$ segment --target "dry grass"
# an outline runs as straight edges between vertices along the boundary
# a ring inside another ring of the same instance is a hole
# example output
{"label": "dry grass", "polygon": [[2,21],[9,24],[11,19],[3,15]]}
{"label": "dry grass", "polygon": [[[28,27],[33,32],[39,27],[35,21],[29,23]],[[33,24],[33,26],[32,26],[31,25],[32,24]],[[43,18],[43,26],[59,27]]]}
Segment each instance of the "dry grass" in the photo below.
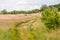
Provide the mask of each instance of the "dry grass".
{"label": "dry grass", "polygon": [[[25,23],[21,24],[21,25],[19,25],[19,27],[18,27],[18,32],[17,32],[18,34],[17,34],[18,36],[17,36],[18,39],[20,39],[20,40],[60,40],[60,29],[56,29],[56,30],[50,30],[50,31],[45,27],[44,23],[42,23],[40,18],[41,14],[38,13],[37,14],[26,14],[26,15],[25,14],[18,14],[18,15],[0,15],[0,40],[13,40],[14,39],[15,40],[15,30],[12,29],[15,27],[15,23],[19,23],[19,22],[25,22]],[[29,20],[28,22],[25,22],[25,21]],[[12,32],[11,32],[12,31]],[[48,32],[49,31],[49,32]]]}

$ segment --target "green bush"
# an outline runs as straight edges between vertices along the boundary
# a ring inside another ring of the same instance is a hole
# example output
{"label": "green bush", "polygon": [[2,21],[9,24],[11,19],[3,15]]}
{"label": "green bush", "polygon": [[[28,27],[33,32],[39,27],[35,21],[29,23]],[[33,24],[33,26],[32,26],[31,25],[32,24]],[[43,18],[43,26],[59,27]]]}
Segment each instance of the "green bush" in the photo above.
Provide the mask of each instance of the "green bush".
{"label": "green bush", "polygon": [[49,29],[53,29],[58,28],[60,24],[60,20],[58,12],[58,9],[53,7],[52,8],[48,8],[43,11],[42,14],[42,20]]}

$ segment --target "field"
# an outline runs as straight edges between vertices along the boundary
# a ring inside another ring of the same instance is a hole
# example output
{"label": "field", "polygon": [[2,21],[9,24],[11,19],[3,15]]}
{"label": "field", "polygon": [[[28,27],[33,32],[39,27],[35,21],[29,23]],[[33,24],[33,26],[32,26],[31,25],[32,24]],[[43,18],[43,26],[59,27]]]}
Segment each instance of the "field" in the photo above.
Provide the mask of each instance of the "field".
{"label": "field", "polygon": [[13,15],[7,14],[3,15],[2,13],[0,16],[0,40],[60,40],[60,29],[53,30],[49,30],[48,27],[47,29],[43,22],[41,22],[41,14],[39,13],[35,13],[37,14],[14,14],[16,15],[12,14]]}

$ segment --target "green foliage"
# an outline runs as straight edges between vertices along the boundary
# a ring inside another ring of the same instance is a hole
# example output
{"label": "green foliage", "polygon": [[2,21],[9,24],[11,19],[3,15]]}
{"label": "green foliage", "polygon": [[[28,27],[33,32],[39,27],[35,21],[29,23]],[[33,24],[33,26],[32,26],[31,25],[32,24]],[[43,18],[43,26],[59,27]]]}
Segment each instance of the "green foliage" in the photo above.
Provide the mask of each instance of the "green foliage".
{"label": "green foliage", "polygon": [[8,13],[5,9],[1,11],[1,14],[7,14]]}
{"label": "green foliage", "polygon": [[58,4],[48,6],[50,7],[54,7],[58,8],[58,11],[60,11],[60,3]]}
{"label": "green foliage", "polygon": [[42,5],[40,11],[42,11],[47,8],[50,7],[50,8],[54,7],[58,9],[59,12],[60,10],[60,3],[58,4],[52,5],[46,6],[48,5]]}
{"label": "green foliage", "polygon": [[40,11],[46,10],[45,9],[49,6],[45,5],[42,5]]}
{"label": "green foliage", "polygon": [[31,10],[25,11],[21,10],[21,11],[14,10],[9,12],[4,9],[4,10],[1,11],[1,14],[28,14],[37,13],[41,11],[38,9]]}
{"label": "green foliage", "polygon": [[12,14],[17,14],[17,11],[15,10],[10,13]]}
{"label": "green foliage", "polygon": [[[12,23],[11,29],[6,30],[6,29],[2,29],[2,30],[0,30],[0,40],[60,40],[60,29],[59,30],[56,30],[57,31],[54,30],[48,33],[47,29],[44,24],[41,22],[40,17],[39,18],[37,17],[31,20],[25,21],[24,22],[21,22],[19,21],[19,22],[16,22],[14,21],[14,23]],[[37,23],[36,25],[35,23]],[[18,29],[17,29],[18,26]],[[9,22],[8,22],[9,23]],[[10,23],[11,24],[11,23]],[[35,24],[35,25],[34,24]]]}
{"label": "green foliage", "polygon": [[32,13],[37,13],[41,11],[39,9],[35,9],[30,12]]}
{"label": "green foliage", "polygon": [[0,40],[11,40],[11,31],[5,30],[1,31],[3,30],[0,30]]}
{"label": "green foliage", "polygon": [[53,29],[58,28],[60,24],[60,20],[59,15],[57,9],[58,8],[51,7],[53,8],[48,8],[43,11],[42,14],[42,20],[49,29]]}
{"label": "green foliage", "polygon": [[41,8],[39,9],[27,10],[28,11],[23,10],[19,11],[15,10],[9,12],[5,10],[7,9],[2,10],[0,13],[1,14],[29,14],[42,12],[44,10],[49,7],[51,8],[54,7],[58,8],[58,11],[60,11],[60,3],[58,4],[47,6],[46,4],[41,6]]}

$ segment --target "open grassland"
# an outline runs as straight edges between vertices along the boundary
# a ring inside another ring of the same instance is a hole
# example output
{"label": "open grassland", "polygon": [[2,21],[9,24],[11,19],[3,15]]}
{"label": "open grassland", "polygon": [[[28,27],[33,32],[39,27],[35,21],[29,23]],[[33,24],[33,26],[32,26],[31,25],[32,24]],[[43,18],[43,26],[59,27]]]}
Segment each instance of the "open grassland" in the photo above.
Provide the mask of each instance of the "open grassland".
{"label": "open grassland", "polygon": [[52,30],[50,30],[47,28],[46,27],[44,24],[44,23],[41,22],[41,14],[37,13],[38,14],[28,14],[24,15],[26,14],[22,14],[10,15],[0,15],[0,40],[60,40],[60,29]]}

